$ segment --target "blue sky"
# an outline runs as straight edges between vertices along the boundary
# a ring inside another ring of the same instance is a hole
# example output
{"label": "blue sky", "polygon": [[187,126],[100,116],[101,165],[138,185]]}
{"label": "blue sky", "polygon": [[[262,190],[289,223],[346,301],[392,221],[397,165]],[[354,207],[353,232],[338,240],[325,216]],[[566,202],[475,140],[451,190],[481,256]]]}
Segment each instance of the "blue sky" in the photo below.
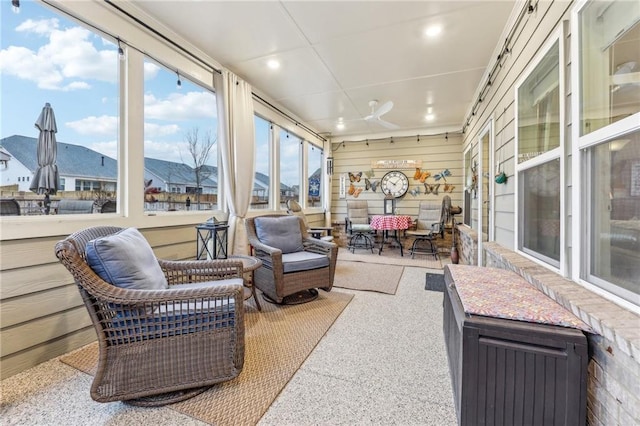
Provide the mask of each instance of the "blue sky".
{"label": "blue sky", "polygon": [[[0,137],[15,135],[38,137],[34,124],[44,104],[49,101],[55,112],[58,128],[57,141],[83,145],[114,158],[117,156],[118,109],[118,64],[117,45],[38,3],[31,1],[21,1],[20,14],[12,14],[10,2],[1,1],[0,83],[2,94],[1,103]],[[215,139],[216,118],[215,95],[182,77],[182,89],[176,89],[177,74],[148,60],[145,64],[145,156],[175,161],[189,158],[184,139],[185,133],[196,127],[203,133],[209,129]],[[212,155],[209,164],[215,164],[216,156]]]}

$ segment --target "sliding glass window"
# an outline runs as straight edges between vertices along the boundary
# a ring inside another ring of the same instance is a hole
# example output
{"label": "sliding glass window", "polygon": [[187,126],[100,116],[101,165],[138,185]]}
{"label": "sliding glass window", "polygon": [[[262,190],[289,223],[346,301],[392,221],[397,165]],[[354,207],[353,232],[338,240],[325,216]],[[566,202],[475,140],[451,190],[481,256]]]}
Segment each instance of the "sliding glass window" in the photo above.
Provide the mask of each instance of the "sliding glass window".
{"label": "sliding glass window", "polygon": [[146,212],[167,211],[211,210],[217,209],[219,189],[218,171],[217,116],[216,98],[213,92],[194,83],[176,70],[170,70],[148,58],[144,62],[144,203]]}
{"label": "sliding glass window", "polygon": [[255,134],[255,178],[250,209],[269,209],[270,184],[270,176],[271,144],[272,124],[268,121],[256,115],[254,116]]}
{"label": "sliding glass window", "polygon": [[579,278],[640,306],[640,286],[637,281],[640,276],[640,3],[631,1],[583,2],[574,15],[577,43],[574,63],[578,63],[576,79],[578,86],[575,109],[579,115],[578,146],[573,165],[579,170],[581,203],[576,207],[583,213],[581,228],[586,231],[579,236],[582,252]]}
{"label": "sliding glass window", "polygon": [[307,165],[308,179],[307,183],[308,187],[308,196],[306,206],[308,208],[319,208],[323,207],[323,150],[307,141]]}
{"label": "sliding glass window", "polygon": [[[26,1],[20,4],[20,14],[7,13],[9,5],[3,2],[2,25],[0,39],[0,85],[2,89],[0,108],[0,140],[1,152],[0,181],[2,198],[13,198],[19,208],[13,213],[23,215],[115,212],[118,188],[119,92],[121,63],[118,59],[118,47],[115,42],[36,2]],[[34,126],[46,104],[50,105],[56,121],[55,144],[57,152],[55,156],[38,151],[40,131]],[[50,179],[38,194],[30,189],[39,168],[44,165],[45,157],[50,170],[57,168],[59,176],[55,193],[53,186],[56,179]],[[46,191],[51,195],[45,199]]]}
{"label": "sliding glass window", "polygon": [[561,176],[563,168],[561,162],[561,131],[562,127],[560,93],[560,49],[557,37],[543,54],[533,62],[533,68],[526,74],[526,78],[516,86],[517,112],[517,177],[518,181],[517,196],[518,208],[517,249],[555,268],[560,268],[562,226],[561,225]]}
{"label": "sliding glass window", "polygon": [[301,183],[301,164],[302,140],[296,136],[281,128],[279,141],[280,165],[280,210],[287,210],[286,202],[291,199],[301,203],[300,197]]}

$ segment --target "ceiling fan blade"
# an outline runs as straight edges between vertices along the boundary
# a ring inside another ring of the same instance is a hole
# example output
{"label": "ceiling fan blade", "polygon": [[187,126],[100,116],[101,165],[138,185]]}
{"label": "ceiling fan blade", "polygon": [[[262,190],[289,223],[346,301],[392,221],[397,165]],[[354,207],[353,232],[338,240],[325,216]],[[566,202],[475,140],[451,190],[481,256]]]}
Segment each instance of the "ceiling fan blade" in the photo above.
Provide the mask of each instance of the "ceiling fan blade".
{"label": "ceiling fan blade", "polygon": [[379,119],[375,121],[379,123],[379,124],[388,129],[395,129],[399,128],[399,126],[395,124]]}
{"label": "ceiling fan blade", "polygon": [[378,118],[390,111],[393,107],[394,105],[392,101],[388,101],[382,105],[372,114],[373,116]]}

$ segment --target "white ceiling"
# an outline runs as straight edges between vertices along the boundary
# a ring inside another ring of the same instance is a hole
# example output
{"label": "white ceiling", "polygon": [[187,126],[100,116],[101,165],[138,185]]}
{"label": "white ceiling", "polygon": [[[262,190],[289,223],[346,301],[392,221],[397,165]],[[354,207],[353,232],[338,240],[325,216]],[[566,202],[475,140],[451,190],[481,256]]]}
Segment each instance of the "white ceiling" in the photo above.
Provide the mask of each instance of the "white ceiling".
{"label": "white ceiling", "polygon": [[[424,134],[430,130],[461,129],[485,69],[493,65],[493,54],[516,0],[482,1],[305,1],[160,1],[136,0],[131,2],[151,18],[170,28],[231,71],[239,75],[260,92],[266,94],[319,133],[330,133],[332,137],[381,133],[389,131],[376,123],[365,122],[363,118],[371,113],[369,100],[393,101],[395,107],[381,118],[399,126],[397,132],[414,131]],[[443,31],[434,38],[425,37],[424,30],[432,25],[440,25]],[[280,69],[268,69],[267,62],[272,59],[280,61]],[[337,130],[336,125],[340,117],[345,121],[345,130]],[[430,107],[435,118],[429,122],[425,119]]]}

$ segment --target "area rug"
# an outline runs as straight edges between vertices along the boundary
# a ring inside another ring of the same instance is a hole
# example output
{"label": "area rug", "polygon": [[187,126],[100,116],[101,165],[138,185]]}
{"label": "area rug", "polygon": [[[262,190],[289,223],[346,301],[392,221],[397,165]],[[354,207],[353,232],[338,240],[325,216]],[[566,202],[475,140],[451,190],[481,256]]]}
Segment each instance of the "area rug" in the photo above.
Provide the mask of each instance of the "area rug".
{"label": "area rug", "polygon": [[395,294],[404,269],[404,266],[370,264],[364,264],[360,262],[347,261],[339,259],[336,266],[336,271],[334,279],[334,287],[344,288],[363,291],[373,291],[393,295]]}
{"label": "area rug", "polygon": [[426,279],[425,290],[444,292],[445,286],[444,275],[442,274],[426,273]]}
{"label": "area rug", "polygon": [[[246,338],[244,368],[239,377],[231,381],[219,384],[191,399],[167,407],[202,421],[220,426],[233,424],[252,425],[257,423],[281,391],[352,299],[352,295],[333,290],[328,293],[320,290],[318,299],[308,304],[284,306],[262,303],[262,312],[248,308],[245,315]],[[59,358],[63,362],[88,374],[94,374],[97,361],[98,350],[97,343],[93,343]]]}
{"label": "area rug", "polygon": [[413,260],[407,250],[404,250],[404,256],[400,256],[399,249],[389,249],[385,247],[381,255],[377,255],[379,250],[375,249],[373,254],[369,251],[358,249],[353,253],[345,248],[339,248],[338,260],[344,260],[348,261],[372,263],[378,264],[408,266],[419,267],[443,270],[442,261],[439,259],[434,259],[433,256],[417,255]]}

